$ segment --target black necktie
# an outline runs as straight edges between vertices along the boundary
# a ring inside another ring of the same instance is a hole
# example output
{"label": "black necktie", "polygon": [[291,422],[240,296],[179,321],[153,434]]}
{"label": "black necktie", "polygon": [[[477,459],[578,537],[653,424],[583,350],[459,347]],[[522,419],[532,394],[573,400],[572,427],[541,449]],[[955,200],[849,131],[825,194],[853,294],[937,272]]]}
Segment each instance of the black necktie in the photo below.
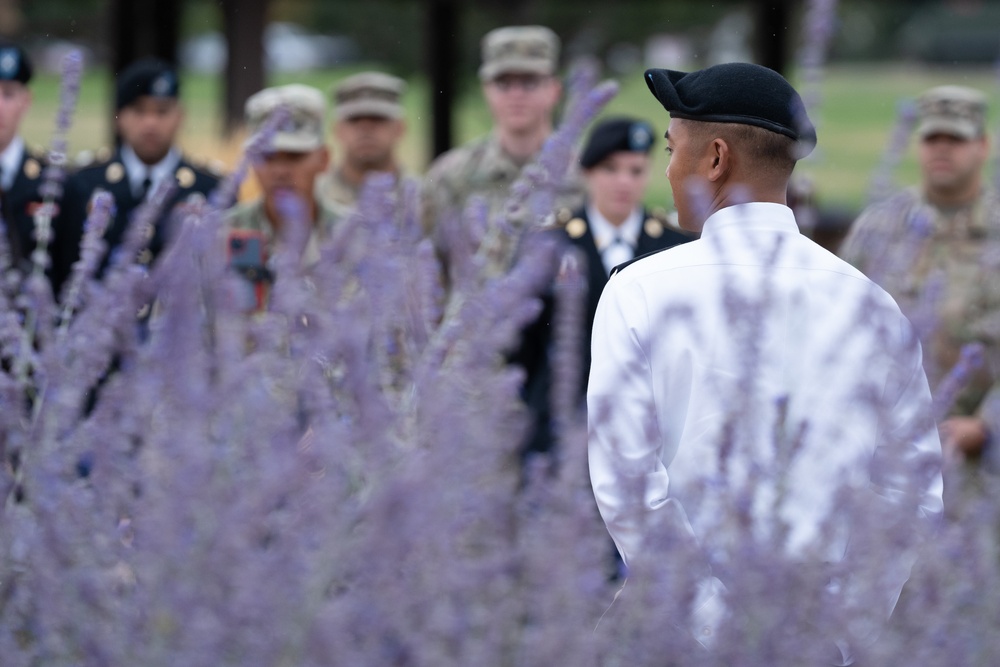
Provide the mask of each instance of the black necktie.
{"label": "black necktie", "polygon": [[152,184],[152,183],[148,170],[146,176],[142,182],[138,198],[140,202],[145,200],[148,194]]}

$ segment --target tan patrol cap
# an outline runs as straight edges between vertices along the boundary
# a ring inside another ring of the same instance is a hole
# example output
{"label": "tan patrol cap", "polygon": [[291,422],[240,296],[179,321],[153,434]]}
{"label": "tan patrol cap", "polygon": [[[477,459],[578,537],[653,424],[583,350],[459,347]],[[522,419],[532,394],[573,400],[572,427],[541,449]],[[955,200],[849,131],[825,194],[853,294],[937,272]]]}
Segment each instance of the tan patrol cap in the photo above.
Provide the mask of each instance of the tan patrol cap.
{"label": "tan patrol cap", "polygon": [[556,73],[559,55],[560,40],[553,31],[543,26],[514,26],[495,29],[485,35],[482,41],[482,64],[479,70],[480,80],[488,81],[507,73],[529,73],[543,75],[550,75]]}
{"label": "tan patrol cap", "polygon": [[968,139],[978,138],[984,135],[987,100],[986,96],[978,90],[961,86],[948,85],[934,88],[923,93],[918,99],[918,113],[919,125],[917,131],[919,137],[923,138],[937,133],[941,133]]}
{"label": "tan patrol cap", "polygon": [[289,84],[263,89],[248,99],[245,106],[246,122],[251,133],[256,133],[261,127],[271,113],[281,106],[288,107],[289,117],[287,121],[272,138],[270,145],[270,151],[310,152],[324,145],[324,128],[325,100],[321,90],[301,84]]}
{"label": "tan patrol cap", "polygon": [[364,116],[372,116],[396,119],[403,117],[403,108],[400,101],[407,85],[402,79],[380,72],[362,72],[346,78],[333,89],[333,96],[336,118],[340,120]]}

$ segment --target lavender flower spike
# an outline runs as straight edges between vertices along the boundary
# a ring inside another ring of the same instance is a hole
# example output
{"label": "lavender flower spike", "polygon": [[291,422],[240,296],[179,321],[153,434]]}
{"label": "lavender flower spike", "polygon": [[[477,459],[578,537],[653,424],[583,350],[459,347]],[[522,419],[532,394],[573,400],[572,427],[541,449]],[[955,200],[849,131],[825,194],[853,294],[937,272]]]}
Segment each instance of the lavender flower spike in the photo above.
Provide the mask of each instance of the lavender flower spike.
{"label": "lavender flower spike", "polygon": [[103,237],[111,218],[114,205],[114,198],[109,192],[99,192],[94,195],[81,244],[80,259],[74,264],[69,282],[64,291],[60,321],[60,329],[64,330],[68,324],[73,312],[80,306],[82,292],[85,281],[94,276],[105,251],[106,245]]}

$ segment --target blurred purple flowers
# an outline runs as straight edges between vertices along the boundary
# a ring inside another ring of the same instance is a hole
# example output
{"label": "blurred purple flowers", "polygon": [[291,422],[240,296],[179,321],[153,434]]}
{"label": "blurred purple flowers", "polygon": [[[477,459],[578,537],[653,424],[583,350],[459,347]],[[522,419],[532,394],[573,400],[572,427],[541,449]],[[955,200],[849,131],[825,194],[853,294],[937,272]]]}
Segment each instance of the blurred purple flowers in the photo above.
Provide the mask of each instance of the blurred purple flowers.
{"label": "blurred purple flowers", "polygon": [[[728,594],[730,615],[710,650],[686,633],[704,553],[667,530],[660,535],[666,557],[626,609],[605,613],[619,584],[607,578],[610,543],[597,515],[586,474],[586,423],[571,404],[579,373],[572,350],[581,310],[579,266],[569,257],[558,283],[556,412],[560,436],[558,466],[538,458],[522,469],[518,454],[528,419],[518,397],[521,372],[501,362],[525,324],[534,317],[550,266],[561,261],[561,248],[549,242],[525,243],[512,269],[494,276],[481,257],[470,257],[459,293],[446,307],[433,248],[421,236],[410,191],[400,196],[391,178],[371,180],[356,210],[320,248],[320,263],[303,268],[291,248],[280,264],[271,309],[249,319],[236,305],[224,263],[219,212],[238,188],[238,176],[215,198],[183,207],[179,237],[148,276],[133,266],[137,245],[129,245],[101,283],[92,278],[111,201],[96,198],[82,258],[62,303],[63,322],[26,349],[17,344],[23,323],[14,299],[0,299],[0,494],[0,655],[5,666],[38,665],[463,665],[797,665],[829,648],[830,629],[851,623],[823,605],[827,573],[805,570],[775,549],[781,539],[740,532],[739,582]],[[975,521],[949,526],[930,544],[894,618],[864,664],[982,664],[1000,651],[994,632],[998,603],[994,539],[995,505],[971,507]],[[515,192],[519,205],[543,212],[580,132],[614,90],[585,78],[574,87],[575,111]],[[883,537],[864,547],[869,564],[897,557],[909,536],[857,501],[846,500],[835,509]],[[158,299],[145,341],[138,340],[134,316],[152,294]],[[753,488],[733,488],[730,523],[743,520]],[[302,232],[301,202],[286,200],[281,206],[294,234]],[[883,603],[861,589],[852,611]],[[494,221],[483,221],[483,234],[515,233]],[[55,324],[56,309],[36,308]]]}

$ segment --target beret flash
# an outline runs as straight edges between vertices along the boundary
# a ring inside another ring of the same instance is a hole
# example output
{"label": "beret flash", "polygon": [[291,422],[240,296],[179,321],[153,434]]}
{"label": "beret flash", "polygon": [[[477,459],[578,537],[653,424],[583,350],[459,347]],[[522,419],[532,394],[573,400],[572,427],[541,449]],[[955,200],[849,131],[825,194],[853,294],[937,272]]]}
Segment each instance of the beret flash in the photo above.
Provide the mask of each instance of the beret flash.
{"label": "beret flash", "polygon": [[801,144],[800,158],[806,155],[816,146],[816,130],[807,116],[804,105],[798,93],[780,74],[763,66],[747,63],[726,63],[688,73],[662,69],[650,69],[645,72],[645,80],[652,93],[672,117],[698,121],[745,124],[763,128],[791,138]]}
{"label": "beret flash", "polygon": [[0,80],[17,81],[26,85],[32,77],[32,66],[26,53],[20,46],[5,42],[0,42]]}
{"label": "beret flash", "polygon": [[176,98],[179,94],[179,80],[175,68],[167,62],[154,58],[145,58],[134,62],[123,71],[118,78],[116,96],[116,110],[120,110],[136,101],[139,97],[146,96]]}
{"label": "beret flash", "polygon": [[648,154],[652,147],[654,142],[653,130],[650,124],[641,120],[625,117],[617,117],[604,120],[596,125],[591,132],[581,154],[580,165],[587,170],[599,163],[612,153],[620,151],[637,152]]}

